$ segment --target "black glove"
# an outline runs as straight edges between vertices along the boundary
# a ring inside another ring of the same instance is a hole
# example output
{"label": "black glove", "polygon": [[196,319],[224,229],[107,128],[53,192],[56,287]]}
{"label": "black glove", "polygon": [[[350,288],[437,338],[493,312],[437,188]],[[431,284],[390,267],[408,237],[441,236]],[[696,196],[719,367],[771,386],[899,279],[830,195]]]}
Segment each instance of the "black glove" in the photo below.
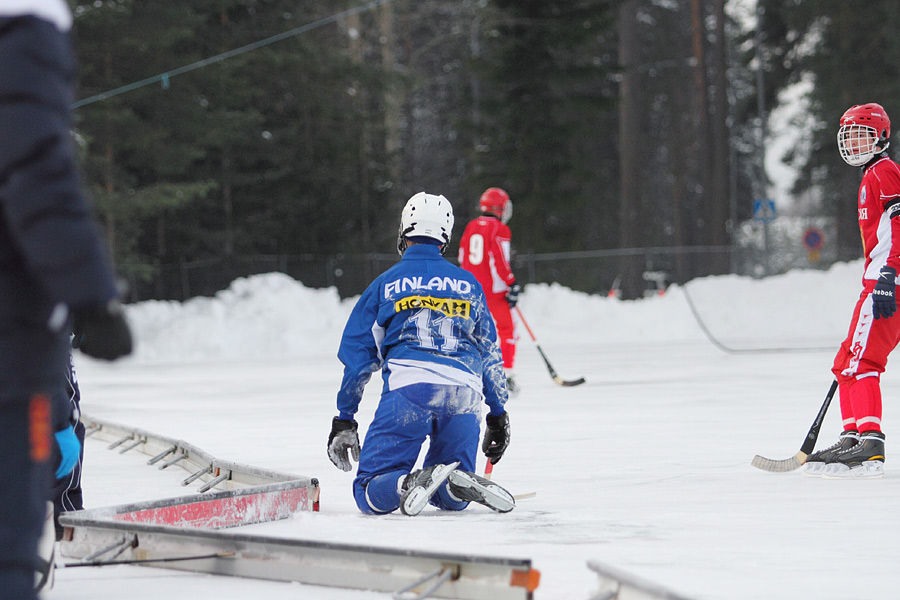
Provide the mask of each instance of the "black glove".
{"label": "black glove", "polygon": [[352,467],[348,453],[348,449],[354,460],[359,463],[360,448],[357,430],[359,425],[354,421],[333,417],[332,428],[328,441],[327,453],[329,458],[334,465],[343,471],[351,471]]}
{"label": "black glove", "polygon": [[121,305],[116,299],[104,306],[73,310],[73,334],[72,347],[79,349],[89,356],[106,360],[113,360],[131,353],[132,349],[132,336]]}
{"label": "black glove", "polygon": [[513,284],[507,292],[505,296],[510,308],[514,308],[517,303],[519,294],[521,290],[521,286],[517,284]]}
{"label": "black glove", "polygon": [[897,309],[896,296],[895,298],[897,272],[893,267],[884,266],[880,271],[878,280],[872,293],[873,305],[873,314],[875,319],[882,317],[888,318],[894,315]]}
{"label": "black glove", "polygon": [[502,415],[496,416],[489,414],[486,417],[486,430],[482,446],[482,451],[492,464],[496,464],[502,457],[509,444],[510,438],[510,430],[508,413],[504,412]]}

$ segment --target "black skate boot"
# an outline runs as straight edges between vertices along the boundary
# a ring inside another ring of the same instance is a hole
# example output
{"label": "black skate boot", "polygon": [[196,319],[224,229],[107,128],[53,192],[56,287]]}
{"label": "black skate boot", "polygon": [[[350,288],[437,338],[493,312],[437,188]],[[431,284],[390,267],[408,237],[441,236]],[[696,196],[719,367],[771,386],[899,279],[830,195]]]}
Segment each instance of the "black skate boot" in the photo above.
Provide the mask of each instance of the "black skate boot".
{"label": "black skate boot", "polygon": [[826,466],[822,474],[823,478],[835,479],[854,478],[881,478],[884,474],[884,443],[885,437],[882,432],[868,431],[860,434],[860,442],[850,449],[836,454]]}
{"label": "black skate boot", "polygon": [[811,476],[821,476],[827,463],[831,461],[837,454],[845,450],[848,450],[858,444],[859,440],[859,433],[855,430],[846,430],[841,433],[838,442],[829,447],[811,454],[809,456],[804,464],[803,471],[804,475]]}
{"label": "black skate boot", "polygon": [[431,498],[459,464],[459,461],[445,465],[436,465],[408,474],[401,487],[400,510],[404,515],[414,516],[420,513],[429,502]]}
{"label": "black skate boot", "polygon": [[461,470],[454,470],[449,476],[449,490],[451,495],[462,501],[475,502],[485,506],[497,512],[504,513],[511,511],[515,506],[515,500],[509,492],[495,483],[476,474]]}

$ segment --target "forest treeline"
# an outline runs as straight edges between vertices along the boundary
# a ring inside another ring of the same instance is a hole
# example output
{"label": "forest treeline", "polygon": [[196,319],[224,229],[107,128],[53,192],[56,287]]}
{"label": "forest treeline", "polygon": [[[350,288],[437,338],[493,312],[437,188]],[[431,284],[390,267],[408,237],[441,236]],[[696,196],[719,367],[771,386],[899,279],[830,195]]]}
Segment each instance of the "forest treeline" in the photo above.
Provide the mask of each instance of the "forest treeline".
{"label": "forest treeline", "polygon": [[[514,246],[521,251],[538,252],[666,247],[728,247],[738,224],[750,218],[754,200],[766,197],[763,128],[782,91],[804,80],[810,86],[792,160],[800,175],[795,189],[805,211],[836,217],[842,259],[859,256],[854,205],[858,173],[841,162],[833,142],[840,114],[852,104],[875,101],[900,116],[898,85],[900,4],[887,0],[866,3],[762,0],[758,11],[752,0],[329,0],[99,0],[73,3],[80,83],[75,126],[86,179],[116,263],[136,277],[151,281],[165,265],[242,255],[332,255],[393,251],[400,208],[409,196],[420,190],[443,194],[454,204],[459,230],[475,213],[479,195],[487,186],[505,187],[514,201]],[[727,260],[680,263],[676,279],[728,271]],[[636,298],[644,288],[639,265],[623,264],[623,296]],[[125,86],[133,88],[108,97],[97,96]]]}

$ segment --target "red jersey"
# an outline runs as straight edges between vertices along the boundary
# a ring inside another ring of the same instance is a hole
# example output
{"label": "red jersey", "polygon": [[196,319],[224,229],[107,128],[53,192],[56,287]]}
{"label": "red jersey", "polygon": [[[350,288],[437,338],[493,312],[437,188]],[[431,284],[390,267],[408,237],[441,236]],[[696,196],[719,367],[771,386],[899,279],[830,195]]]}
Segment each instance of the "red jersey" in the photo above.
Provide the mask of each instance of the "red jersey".
{"label": "red jersey", "polygon": [[472,273],[482,286],[486,294],[506,292],[515,280],[510,264],[510,254],[511,232],[509,227],[493,216],[483,215],[470,222],[466,227],[461,239],[458,259],[461,267]]}
{"label": "red jersey", "polygon": [[866,169],[859,187],[858,204],[858,217],[865,258],[865,269],[864,280],[877,280],[881,268],[886,265],[900,271],[900,218],[892,218],[900,209],[900,166],[888,157],[880,159]]}

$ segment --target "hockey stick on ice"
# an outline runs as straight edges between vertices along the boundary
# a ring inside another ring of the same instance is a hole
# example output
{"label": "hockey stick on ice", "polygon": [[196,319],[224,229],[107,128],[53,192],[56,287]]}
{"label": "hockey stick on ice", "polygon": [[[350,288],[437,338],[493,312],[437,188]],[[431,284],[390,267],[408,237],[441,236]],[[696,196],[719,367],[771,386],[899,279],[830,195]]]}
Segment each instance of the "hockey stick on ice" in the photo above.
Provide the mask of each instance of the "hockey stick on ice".
{"label": "hockey stick on ice", "polygon": [[751,460],[751,465],[762,470],[773,472],[787,472],[795,470],[803,465],[813,450],[823,421],[832,399],[838,387],[836,379],[832,384],[820,409],[798,453],[789,459],[773,460],[757,455]]}
{"label": "hockey stick on ice", "polygon": [[[484,474],[484,479],[491,480],[492,473],[494,465],[489,459],[486,464]],[[516,501],[529,498],[536,496],[536,492],[527,492],[520,494],[514,494],[513,497]]]}
{"label": "hockey stick on ice", "polygon": [[583,377],[573,380],[563,380],[557,373],[550,363],[542,349],[538,343],[531,329],[521,313],[520,309],[516,305],[515,310],[519,318],[526,329],[530,337],[534,343],[548,370],[554,382],[562,386],[570,387],[580,385],[586,382]]}

